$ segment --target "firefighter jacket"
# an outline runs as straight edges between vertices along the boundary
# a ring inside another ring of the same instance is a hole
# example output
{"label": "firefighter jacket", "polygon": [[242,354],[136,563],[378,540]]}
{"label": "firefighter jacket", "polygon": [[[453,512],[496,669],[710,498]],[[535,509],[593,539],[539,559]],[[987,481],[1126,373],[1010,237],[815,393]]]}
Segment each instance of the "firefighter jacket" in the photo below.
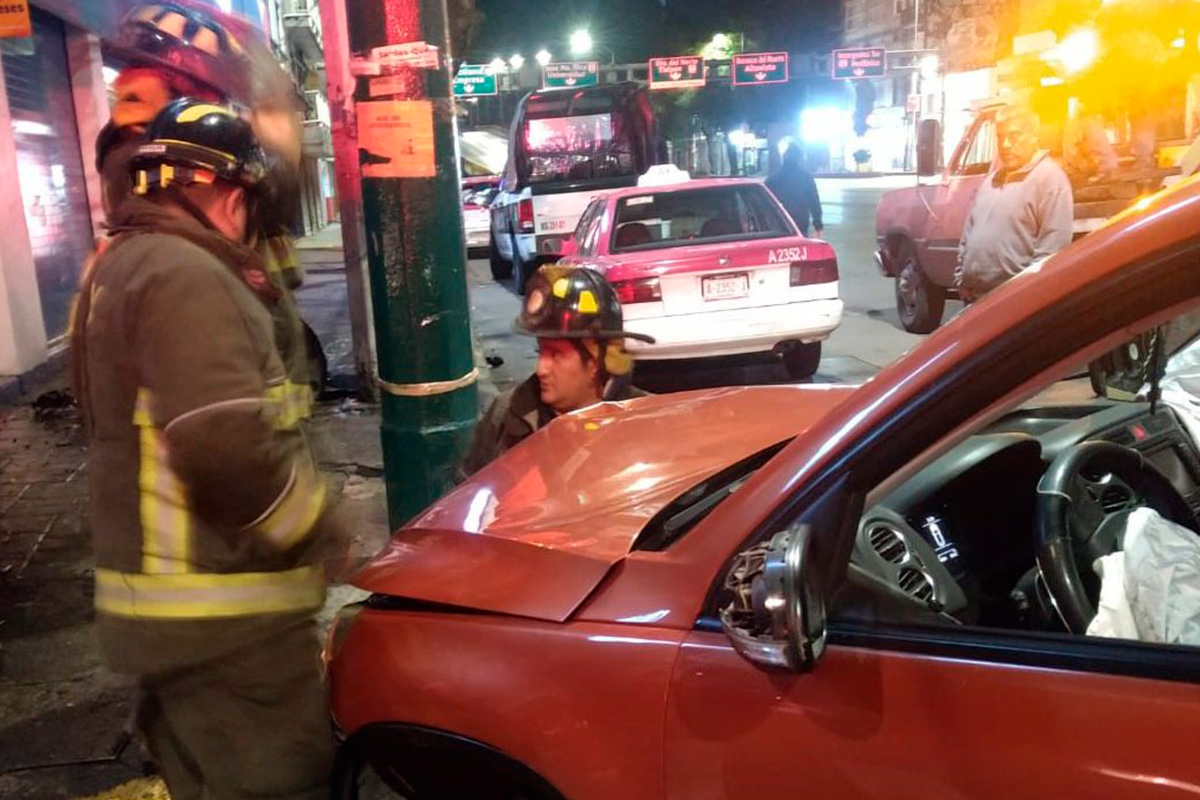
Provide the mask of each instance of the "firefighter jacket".
{"label": "firefighter jacket", "polygon": [[87,271],[71,334],[76,388],[89,436],[90,519],[96,560],[95,601],[102,648],[111,669],[146,674],[189,666],[251,644],[274,629],[306,619],[324,603],[325,583],[320,564],[341,537],[327,508],[325,489],[288,396],[289,376],[274,342],[272,318],[262,300],[264,267],[259,256],[198,223],[136,196],[126,201],[112,219],[115,236]]}

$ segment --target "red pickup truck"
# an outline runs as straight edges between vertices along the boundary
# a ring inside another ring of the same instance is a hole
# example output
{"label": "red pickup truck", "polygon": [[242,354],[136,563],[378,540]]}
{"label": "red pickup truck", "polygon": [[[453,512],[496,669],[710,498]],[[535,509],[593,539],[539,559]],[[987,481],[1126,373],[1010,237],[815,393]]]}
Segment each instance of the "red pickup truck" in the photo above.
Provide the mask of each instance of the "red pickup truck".
{"label": "red pickup truck", "polygon": [[[941,324],[946,298],[956,296],[953,281],[960,239],[977,190],[989,172],[997,155],[996,114],[1004,103],[992,103],[981,108],[940,175],[940,180],[889,192],[882,197],[876,216],[877,243],[876,263],[884,277],[894,278],[898,313],[906,331],[928,334]],[[1130,205],[1137,196],[1137,189],[1129,185],[1107,185],[1076,192],[1075,238],[1099,228],[1107,219]],[[941,134],[937,120],[922,120],[918,132],[918,176],[936,177]]]}

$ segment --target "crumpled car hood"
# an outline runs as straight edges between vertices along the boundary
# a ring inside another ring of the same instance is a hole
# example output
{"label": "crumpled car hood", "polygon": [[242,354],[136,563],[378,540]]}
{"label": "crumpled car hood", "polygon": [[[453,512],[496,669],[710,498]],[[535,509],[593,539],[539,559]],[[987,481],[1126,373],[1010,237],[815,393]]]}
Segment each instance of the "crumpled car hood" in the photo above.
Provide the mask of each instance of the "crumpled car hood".
{"label": "crumpled car hood", "polygon": [[797,436],[853,390],[847,387],[773,386],[706,390],[601,404],[555,420],[430,507],[396,534],[389,546],[355,577],[354,584],[368,591],[457,606],[544,619],[565,620],[626,553],[648,521],[684,492],[721,470],[772,445]]}

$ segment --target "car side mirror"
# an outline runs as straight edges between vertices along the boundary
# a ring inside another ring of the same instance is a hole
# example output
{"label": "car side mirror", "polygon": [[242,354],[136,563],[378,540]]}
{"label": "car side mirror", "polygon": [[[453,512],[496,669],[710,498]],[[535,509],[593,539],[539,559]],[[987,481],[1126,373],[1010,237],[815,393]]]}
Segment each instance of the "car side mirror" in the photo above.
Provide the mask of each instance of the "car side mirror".
{"label": "car side mirror", "polygon": [[812,555],[811,530],[807,525],[798,525],[777,534],[769,541],[739,554],[726,580],[726,588],[733,593],[733,600],[719,613],[723,629],[738,653],[755,665],[806,673],[814,667],[824,651],[826,632],[825,600],[816,563]]}
{"label": "car side mirror", "polygon": [[936,176],[939,172],[939,154],[942,134],[940,122],[935,119],[919,120],[917,132],[917,172],[920,177]]}
{"label": "car side mirror", "polygon": [[569,255],[570,239],[562,238],[549,238],[541,241],[541,251],[543,254],[561,256]]}
{"label": "car side mirror", "polygon": [[577,252],[577,243],[575,237],[572,235],[563,240],[562,240],[559,251],[563,257],[573,255]]}

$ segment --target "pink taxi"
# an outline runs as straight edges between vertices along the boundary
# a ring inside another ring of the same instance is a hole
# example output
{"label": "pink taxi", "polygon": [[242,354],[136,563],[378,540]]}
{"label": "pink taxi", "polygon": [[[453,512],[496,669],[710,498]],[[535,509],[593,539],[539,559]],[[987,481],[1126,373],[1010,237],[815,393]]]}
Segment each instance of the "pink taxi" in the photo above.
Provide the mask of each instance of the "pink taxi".
{"label": "pink taxi", "polygon": [[620,190],[595,198],[583,214],[572,238],[564,244],[564,261],[597,270],[613,284],[622,303],[627,328],[655,337],[655,344],[629,343],[637,360],[681,359],[773,352],[781,356],[793,378],[812,376],[818,367],[822,343],[840,323],[843,313],[836,256],[829,243],[804,237],[770,191],[759,181],[744,179],[693,180],[670,166],[653,168],[636,188]]}

